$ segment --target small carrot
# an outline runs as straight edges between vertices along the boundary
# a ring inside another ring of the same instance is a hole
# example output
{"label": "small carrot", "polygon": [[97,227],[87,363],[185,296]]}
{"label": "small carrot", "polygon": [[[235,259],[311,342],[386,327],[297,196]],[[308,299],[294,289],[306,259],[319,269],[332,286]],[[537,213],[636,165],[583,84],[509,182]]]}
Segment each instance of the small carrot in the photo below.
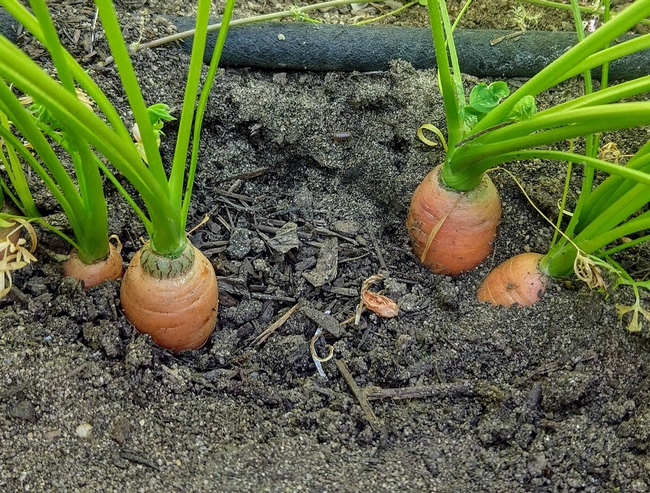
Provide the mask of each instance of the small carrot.
{"label": "small carrot", "polygon": [[530,306],[540,299],[544,294],[549,278],[539,271],[539,263],[544,255],[536,253],[523,253],[509,259],[490,272],[480,285],[477,296],[481,302],[488,302],[494,305],[508,306],[515,304]]}
{"label": "small carrot", "polygon": [[121,278],[124,273],[123,260],[121,254],[122,246],[118,239],[117,247],[109,241],[109,253],[105,259],[89,264],[82,262],[75,249],[71,251],[69,259],[62,263],[63,273],[64,277],[72,277],[83,281],[85,290],[96,286],[109,279],[114,280]]}
{"label": "small carrot", "polygon": [[171,258],[156,254],[147,243],[133,258],[122,280],[120,298],[122,307],[126,316],[139,332],[149,334],[154,342],[160,346],[176,352],[183,350],[200,348],[206,341],[214,329],[217,317],[218,299],[218,290],[215,272],[209,260],[197,249],[188,242],[183,252],[179,257]]}
{"label": "small carrot", "polygon": [[470,270],[482,262],[492,252],[492,245],[501,216],[501,202],[496,188],[486,174],[477,187],[467,192],[459,192],[448,189],[441,184],[439,176],[440,165],[431,171],[419,185],[414,193],[406,223],[413,251],[420,261],[436,274],[457,275]]}

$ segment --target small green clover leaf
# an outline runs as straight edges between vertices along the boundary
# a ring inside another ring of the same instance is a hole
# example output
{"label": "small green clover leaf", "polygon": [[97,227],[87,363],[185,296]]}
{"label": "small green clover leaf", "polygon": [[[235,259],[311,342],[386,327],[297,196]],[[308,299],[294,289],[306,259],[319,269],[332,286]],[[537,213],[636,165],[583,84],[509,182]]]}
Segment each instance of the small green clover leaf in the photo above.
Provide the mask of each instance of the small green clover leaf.
{"label": "small green clover leaf", "polygon": [[157,103],[152,105],[147,108],[147,113],[154,130],[157,136],[163,134],[161,130],[165,122],[175,120],[175,119],[169,112],[169,108],[167,104],[161,103]]}
{"label": "small green clover leaf", "polygon": [[[147,112],[155,135],[157,140],[157,146],[160,146],[160,136],[164,134],[162,130],[165,121],[176,120],[169,112],[169,106],[163,103],[157,103],[147,107]],[[138,125],[135,123],[132,128],[136,148],[143,161],[147,162],[146,152],[145,151]]]}
{"label": "small green clover leaf", "polygon": [[472,90],[469,97],[469,106],[478,113],[487,113],[497,106],[502,99],[508,96],[510,91],[505,82],[501,81],[497,81],[489,85],[482,83],[476,85]]}

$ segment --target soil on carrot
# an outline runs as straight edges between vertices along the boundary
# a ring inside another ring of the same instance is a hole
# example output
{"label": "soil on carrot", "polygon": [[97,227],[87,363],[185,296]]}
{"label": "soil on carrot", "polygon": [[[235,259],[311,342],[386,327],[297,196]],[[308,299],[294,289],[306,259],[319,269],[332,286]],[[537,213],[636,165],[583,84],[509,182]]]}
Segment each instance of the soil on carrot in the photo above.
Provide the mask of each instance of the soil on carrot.
{"label": "soil on carrot", "polygon": [[[420,491],[463,492],[648,491],[650,484],[648,380],[650,375],[648,333],[630,334],[619,320],[615,304],[632,304],[631,294],[621,288],[608,298],[572,280],[555,282],[534,308],[497,308],[480,304],[474,293],[492,266],[521,251],[545,252],[553,232],[506,172],[490,174],[502,195],[504,213],[493,255],[474,271],[455,278],[431,275],[410,253],[404,222],[412,192],[442,154],[418,141],[414,131],[425,121],[444,128],[444,117],[434,71],[417,71],[404,62],[395,62],[386,73],[316,73],[226,69],[219,74],[212,93],[201,144],[201,159],[189,225],[197,225],[208,214],[209,220],[189,235],[215,265],[222,295],[217,328],[203,349],[177,354],[162,350],[134,331],[119,308],[119,280],[85,291],[75,281],[61,278],[60,256],[69,250],[56,236],[41,231],[37,263],[15,273],[15,287],[0,305],[0,485],[1,491],[161,491],[170,492],[235,491]],[[166,102],[178,116],[188,58],[176,46],[138,53],[134,58],[149,103]],[[74,52],[90,66],[106,53],[100,28],[93,28],[94,9],[88,4],[51,4]],[[555,220],[564,179],[561,163],[534,162],[508,165],[543,212]],[[121,198],[109,189],[111,232],[120,236],[126,261],[137,251],[146,233]],[[363,280],[380,273],[386,278],[373,287],[400,304],[399,316],[387,320],[364,311],[357,326],[353,322]],[[159,4],[119,4],[130,41],[136,41],[142,29],[166,31],[164,21],[139,23],[143,7],[163,12]],[[131,123],[115,69],[92,72]],[[646,141],[646,131],[604,136],[627,155]],[[639,247],[620,259],[633,272],[648,269],[648,250]],[[541,107],[580,92],[579,83],[568,83],[542,97]],[[169,162],[176,126],[168,124],[161,148]],[[38,194],[44,215],[58,212],[46,194]],[[320,327],[313,349],[324,360],[332,346],[333,358],[316,365],[309,344]],[[349,379],[354,381],[370,404],[361,406]],[[291,315],[270,334],[266,330],[293,307]],[[578,175],[571,184],[570,202],[579,188]],[[507,80],[512,89],[522,81]]]}

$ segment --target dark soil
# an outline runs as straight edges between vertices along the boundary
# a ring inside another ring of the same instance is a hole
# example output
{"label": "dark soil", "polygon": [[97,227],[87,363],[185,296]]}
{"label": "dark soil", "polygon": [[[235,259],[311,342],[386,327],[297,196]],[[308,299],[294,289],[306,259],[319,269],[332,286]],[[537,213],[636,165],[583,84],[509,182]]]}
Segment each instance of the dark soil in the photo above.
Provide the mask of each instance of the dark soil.
{"label": "dark soil", "polygon": [[[222,295],[218,326],[204,349],[175,355],[159,348],[133,330],[119,308],[119,281],[84,292],[77,283],[61,277],[56,257],[68,248],[49,233],[41,233],[37,263],[15,274],[15,288],[0,307],[0,491],[76,492],[325,491],[555,492],[648,491],[650,486],[649,346],[646,333],[631,335],[619,321],[614,304],[631,302],[631,294],[622,289],[607,297],[573,281],[555,283],[534,308],[493,308],[474,299],[478,284],[494,265],[524,250],[545,252],[553,232],[505,172],[491,173],[503,199],[504,215],[493,255],[475,271],[455,278],[431,275],[409,252],[404,221],[411,193],[441,154],[416,140],[415,131],[425,121],[444,127],[444,116],[434,71],[417,71],[399,61],[386,73],[314,73],[227,69],[220,73],[213,90],[201,145],[201,162],[189,224],[194,226],[208,213],[211,220],[190,235],[215,266]],[[134,56],[148,103],[165,101],[178,116],[188,58],[174,45]],[[544,212],[554,219],[565,173],[562,164],[535,162],[509,166]],[[364,312],[358,326],[333,324],[353,317],[363,279],[383,273],[385,293],[402,305],[399,317],[385,320]],[[70,49],[81,58],[87,54],[93,11],[91,4],[54,4],[58,25],[79,42]],[[111,191],[111,232],[121,236],[127,261],[140,246],[144,230],[119,196]],[[120,4],[129,41],[137,41],[142,10],[179,13],[178,4]],[[129,120],[116,72],[112,69],[92,73]],[[494,12],[479,5],[474,12],[487,12],[485,23],[470,13],[470,27],[513,27],[506,6],[497,25]],[[310,353],[310,341],[320,325],[327,330],[315,345],[322,357],[331,343],[334,358],[322,364],[324,376],[319,376]],[[646,131],[607,137],[627,155],[646,141]],[[562,85],[539,100],[542,107],[580,92],[579,82]],[[344,366],[369,398],[373,414],[363,409],[341,372]],[[620,260],[632,271],[647,269],[647,250],[637,249]],[[334,252],[336,273],[318,288],[319,260]],[[260,345],[255,338],[296,303],[298,310]],[[89,66],[106,53],[99,26]],[[176,128],[169,123],[163,143],[164,156],[170,158]],[[145,39],[168,28],[159,21],[145,24]],[[413,24],[427,20],[422,6],[407,13]],[[279,229],[287,228],[294,247],[285,253]],[[243,16],[258,12],[260,5],[250,2],[238,12]],[[335,20],[353,18],[347,9],[336,9]],[[57,212],[43,200],[43,213]],[[387,397],[386,389],[396,389],[397,398]]]}

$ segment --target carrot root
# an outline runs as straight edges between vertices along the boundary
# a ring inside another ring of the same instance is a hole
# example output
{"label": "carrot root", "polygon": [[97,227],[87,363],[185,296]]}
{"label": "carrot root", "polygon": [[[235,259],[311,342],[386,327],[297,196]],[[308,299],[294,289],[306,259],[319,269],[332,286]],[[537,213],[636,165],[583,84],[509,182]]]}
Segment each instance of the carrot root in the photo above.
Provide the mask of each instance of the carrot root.
{"label": "carrot root", "polygon": [[122,281],[120,297],[122,308],[127,318],[139,332],[149,334],[154,342],[160,346],[176,352],[188,349],[197,349],[203,346],[214,329],[216,323],[218,304],[218,290],[216,276],[211,262],[197,249],[189,243],[179,258],[171,259],[158,255],[147,244],[134,256]]}
{"label": "carrot root", "polygon": [[524,306],[531,306],[543,296],[548,282],[548,277],[539,271],[539,263],[543,255],[535,253],[524,253],[509,259],[490,272],[481,284],[477,294],[479,301],[486,302],[496,305],[509,306],[513,304],[518,304]]}
{"label": "carrot root", "polygon": [[439,175],[441,166],[437,166],[427,175],[414,192],[406,223],[411,245],[415,256],[434,273],[454,276],[470,270],[480,264],[491,252],[502,210],[499,196],[495,186],[486,175],[475,189],[465,192],[459,192],[448,189],[441,185]]}
{"label": "carrot root", "polygon": [[116,246],[109,242],[109,254],[105,259],[91,264],[86,264],[81,261],[76,251],[72,249],[69,259],[62,263],[63,273],[64,277],[71,277],[83,281],[85,290],[98,285],[107,280],[115,280],[121,278],[124,273],[123,260],[121,254],[121,245]]}

